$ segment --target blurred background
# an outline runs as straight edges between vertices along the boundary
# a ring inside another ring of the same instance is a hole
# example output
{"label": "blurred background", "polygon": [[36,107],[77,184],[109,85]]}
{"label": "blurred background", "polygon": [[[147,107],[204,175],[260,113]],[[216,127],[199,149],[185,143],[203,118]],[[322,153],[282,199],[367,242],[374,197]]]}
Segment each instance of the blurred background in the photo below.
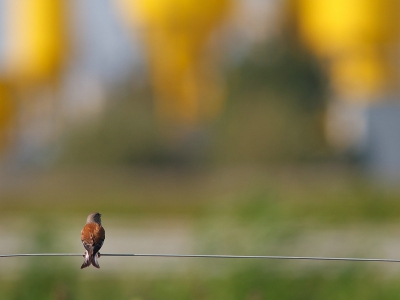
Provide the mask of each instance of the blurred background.
{"label": "blurred background", "polygon": [[[83,252],[79,234],[89,212],[101,211],[107,235],[102,251],[106,253],[167,253],[365,257],[398,258],[400,220],[400,3],[396,0],[202,0],[0,0],[0,253]],[[333,262],[222,260],[100,257],[101,269],[79,270],[83,257],[37,258],[1,258],[0,263],[0,299],[378,299],[397,299],[400,292],[397,282],[400,272],[397,264]]]}

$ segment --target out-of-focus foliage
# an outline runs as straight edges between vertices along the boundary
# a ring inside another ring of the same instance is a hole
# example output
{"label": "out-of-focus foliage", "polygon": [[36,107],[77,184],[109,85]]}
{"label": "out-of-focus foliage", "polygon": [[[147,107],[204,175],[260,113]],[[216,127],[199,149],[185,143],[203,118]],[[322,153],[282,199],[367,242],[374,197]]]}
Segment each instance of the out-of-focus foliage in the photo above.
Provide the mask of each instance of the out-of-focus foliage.
{"label": "out-of-focus foliage", "polygon": [[305,43],[322,59],[330,63],[329,73],[333,88],[340,96],[350,100],[368,101],[372,97],[381,96],[390,91],[398,90],[399,71],[397,65],[393,63],[394,57],[393,52],[399,40],[399,13],[400,9],[399,2],[395,0],[359,0],[355,1],[335,0],[320,1],[316,0],[298,0],[292,2],[295,7],[298,23],[299,34]]}
{"label": "out-of-focus foliage", "polygon": [[13,120],[15,123],[16,113],[16,104],[13,100],[9,86],[0,83],[0,156],[8,145],[9,147],[12,138],[12,135],[10,131],[13,126]]}
{"label": "out-of-focus foliage", "polygon": [[132,20],[139,26],[145,43],[151,84],[153,89],[155,100],[154,109],[163,126],[170,124],[181,126],[191,126],[215,116],[221,109],[224,99],[221,93],[222,87],[220,83],[218,67],[213,65],[219,63],[215,58],[219,55],[217,49],[208,49],[212,35],[227,16],[233,3],[229,0],[222,0],[218,1],[206,0],[199,2],[188,0],[142,1],[120,0],[122,11],[126,18]]}
{"label": "out-of-focus foliage", "polygon": [[[125,93],[115,93],[114,102],[110,104],[96,126],[81,126],[72,132],[65,152],[64,161],[75,162],[103,163],[107,162],[120,163],[138,163],[142,162],[159,163],[208,163],[219,164],[249,162],[294,161],[326,158],[328,153],[323,142],[322,119],[326,98],[326,83],[324,74],[313,57],[293,41],[278,40],[273,43],[260,45],[253,50],[246,60],[226,71],[227,83],[227,106],[218,119],[206,126],[199,126],[196,130],[190,129],[183,139],[175,140],[166,139],[152,115],[152,110],[149,101],[151,95],[148,90],[135,91],[125,85]],[[123,96],[131,93],[135,95],[133,99]]]}
{"label": "out-of-focus foliage", "polygon": [[[60,85],[60,78],[62,74],[68,51],[65,17],[65,2],[61,0],[34,0],[30,1],[1,1],[0,27],[1,33],[0,46],[0,149],[3,150],[0,158],[7,160],[14,156],[16,152],[25,154],[36,151],[26,146],[30,144],[41,150],[47,147],[49,140],[54,140],[56,134],[55,109],[57,99],[54,96]],[[53,121],[48,125],[35,131],[31,123],[40,123],[47,117]],[[23,159],[19,156],[17,164],[21,163]],[[41,157],[34,154],[30,153],[28,156]]]}
{"label": "out-of-focus foliage", "polygon": [[[66,263],[64,258],[49,258],[51,259],[33,257],[25,259],[25,269],[23,275],[13,283],[13,292],[8,297],[8,299],[22,300],[33,299],[52,299],[69,300],[76,299],[77,285],[77,276],[72,272],[71,265]],[[46,220],[46,218],[40,218],[32,221],[31,234],[35,235],[35,245],[24,245],[25,252],[34,253],[45,253],[61,251],[64,249],[58,245],[54,245],[54,235],[57,234],[56,224],[51,220]],[[36,230],[33,226],[37,226]]]}
{"label": "out-of-focus foliage", "polygon": [[8,1],[4,8],[8,14],[5,22],[6,40],[3,61],[4,69],[1,73],[3,79],[14,85],[31,85],[45,82],[49,80],[54,80],[59,74],[60,69],[66,50],[64,15],[64,4],[62,0],[36,0],[27,2],[13,1]]}

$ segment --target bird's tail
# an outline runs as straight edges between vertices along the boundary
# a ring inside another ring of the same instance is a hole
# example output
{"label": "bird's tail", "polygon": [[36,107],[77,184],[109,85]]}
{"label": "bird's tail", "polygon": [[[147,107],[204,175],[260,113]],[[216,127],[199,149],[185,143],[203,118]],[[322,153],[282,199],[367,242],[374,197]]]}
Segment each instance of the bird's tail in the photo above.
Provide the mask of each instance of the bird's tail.
{"label": "bird's tail", "polygon": [[94,267],[99,268],[100,268],[98,261],[99,254],[97,252],[93,257],[92,255],[91,263]]}
{"label": "bird's tail", "polygon": [[94,254],[96,255],[90,254],[87,250],[85,253],[84,260],[83,265],[82,263],[81,269],[85,268],[91,265],[92,265],[97,268],[100,268],[98,261],[98,253]]}
{"label": "bird's tail", "polygon": [[88,251],[85,251],[84,257],[84,261],[81,267],[81,269],[85,268],[89,266],[90,266],[92,260],[91,256]]}

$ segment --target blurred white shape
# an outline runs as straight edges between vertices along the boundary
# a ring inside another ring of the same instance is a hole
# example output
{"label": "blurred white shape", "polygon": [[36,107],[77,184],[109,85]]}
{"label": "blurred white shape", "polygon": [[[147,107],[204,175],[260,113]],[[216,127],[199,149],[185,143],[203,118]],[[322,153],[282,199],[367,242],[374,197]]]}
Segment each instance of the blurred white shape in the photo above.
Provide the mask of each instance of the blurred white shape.
{"label": "blurred white shape", "polygon": [[367,116],[366,112],[368,105],[362,102],[356,102],[336,100],[329,103],[326,114],[326,137],[329,144],[336,150],[340,152],[359,154],[364,150],[366,140],[367,128]]}
{"label": "blurred white shape", "polygon": [[107,82],[117,82],[133,69],[134,61],[138,62],[139,48],[132,44],[130,38],[128,31],[123,25],[118,14],[114,10],[112,0],[74,0],[69,3],[71,9],[70,16],[71,20],[69,24],[76,53],[74,58],[77,63],[77,67],[81,70],[90,74],[96,74],[96,77]]}
{"label": "blurred white shape", "polygon": [[80,123],[84,121],[91,121],[100,116],[104,109],[106,98],[106,91],[103,86],[100,79],[97,78],[96,74],[87,74],[75,68],[69,72],[64,81],[63,92],[63,115],[66,119],[66,123]]}
{"label": "blurred white shape", "polygon": [[228,35],[227,41],[231,46],[229,47],[233,60],[240,60],[245,57],[255,44],[260,44],[279,34],[280,28],[280,22],[282,18],[282,1],[276,0],[236,0],[236,8],[233,13],[232,17],[232,21],[229,25],[228,31],[230,32]]}
{"label": "blurred white shape", "polygon": [[400,180],[400,104],[396,101],[386,101],[381,103],[377,103],[370,107],[368,111],[368,132],[366,148],[366,162],[369,172],[379,181],[397,186]]}

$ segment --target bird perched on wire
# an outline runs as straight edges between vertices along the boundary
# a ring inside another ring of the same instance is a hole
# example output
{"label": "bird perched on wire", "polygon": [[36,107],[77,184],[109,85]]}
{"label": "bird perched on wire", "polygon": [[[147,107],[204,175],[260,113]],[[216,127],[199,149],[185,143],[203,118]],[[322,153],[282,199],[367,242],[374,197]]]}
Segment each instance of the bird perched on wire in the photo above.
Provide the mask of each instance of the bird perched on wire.
{"label": "bird perched on wire", "polygon": [[81,267],[81,269],[88,267],[92,264],[95,268],[100,268],[97,260],[100,256],[99,251],[103,244],[105,239],[105,231],[101,224],[101,213],[95,212],[90,214],[87,218],[86,223],[84,227],[81,232],[81,240],[83,245],[86,250],[84,254],[84,261]]}

